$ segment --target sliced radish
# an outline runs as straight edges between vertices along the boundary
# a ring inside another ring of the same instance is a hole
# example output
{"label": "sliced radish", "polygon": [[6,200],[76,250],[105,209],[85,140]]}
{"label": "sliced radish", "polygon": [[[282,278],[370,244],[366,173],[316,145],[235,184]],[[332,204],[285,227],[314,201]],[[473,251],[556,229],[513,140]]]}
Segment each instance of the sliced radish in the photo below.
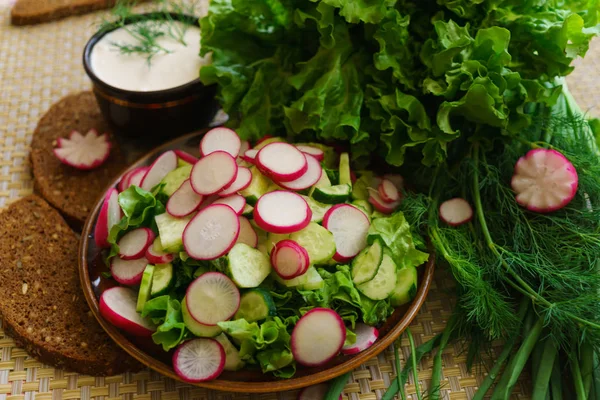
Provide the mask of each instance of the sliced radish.
{"label": "sliced radish", "polygon": [[356,341],[353,345],[344,346],[342,349],[342,353],[346,355],[350,355],[359,353],[373,345],[377,339],[379,335],[379,331],[374,327],[361,323],[357,323],[356,327],[354,332],[356,336]]}
{"label": "sliced radish", "polygon": [[240,232],[236,243],[243,243],[251,247],[256,248],[258,244],[258,236],[254,229],[247,218],[241,216],[239,217],[240,227]]}
{"label": "sliced radish", "polygon": [[401,192],[404,188],[404,179],[401,175],[397,174],[387,174],[383,175],[383,179],[385,179],[391,181],[398,191]]}
{"label": "sliced radish", "polygon": [[109,156],[111,145],[107,134],[98,135],[98,132],[94,129],[90,129],[85,136],[76,131],[71,132],[69,139],[61,138],[57,141],[57,147],[53,149],[54,154],[62,163],[81,170],[91,170],[103,164]]}
{"label": "sliced radish", "polygon": [[183,244],[188,255],[193,258],[199,260],[209,260],[218,258],[228,252],[235,243],[239,235],[240,226],[238,216],[232,208],[223,204],[216,204],[207,207],[200,211],[187,225],[183,233]]}
{"label": "sliced radish", "polygon": [[242,196],[238,194],[233,194],[226,197],[219,198],[210,204],[222,204],[226,205],[230,207],[235,211],[237,215],[241,215],[246,204],[246,199]]}
{"label": "sliced radish", "polygon": [[219,272],[207,272],[195,279],[188,287],[186,294],[186,305],[190,315],[197,321],[203,324],[213,326],[219,322],[228,320],[236,313],[239,307],[240,299],[240,295],[239,290],[233,281],[223,274]]}
{"label": "sliced radish", "polygon": [[113,287],[104,291],[100,297],[99,306],[100,314],[109,322],[115,326],[135,336],[149,336],[156,330],[156,326],[147,318],[143,318],[136,310],[137,300],[137,293],[129,288],[119,287]]}
{"label": "sliced radish", "polygon": [[308,270],[309,264],[309,256],[305,248],[301,246],[296,242],[290,239],[286,239],[276,243],[271,252],[271,263],[277,274],[284,279],[291,279],[303,274]]}
{"label": "sliced radish", "polygon": [[194,164],[198,161],[198,158],[182,150],[174,150],[174,151],[178,158],[185,162],[186,162],[193,165]]}
{"label": "sliced radish", "polygon": [[292,353],[297,362],[305,366],[319,366],[324,364],[337,355],[342,347],[346,338],[346,329],[343,321],[339,315],[333,310],[325,308],[314,308],[299,319],[294,328],[291,337],[291,347]]}
{"label": "sliced radish", "polygon": [[152,245],[147,248],[145,256],[149,263],[154,264],[163,264],[172,262],[174,258],[173,254],[166,253],[161,250],[157,250],[157,248],[160,248],[160,237],[156,237]]}
{"label": "sliced radish", "polygon": [[177,168],[177,156],[174,151],[169,150],[159,156],[150,167],[141,182],[140,188],[149,192],[154,186],[160,183],[167,173]]}
{"label": "sliced radish", "polygon": [[223,190],[217,194],[222,197],[226,197],[235,193],[239,191],[243,190],[249,186],[252,180],[252,174],[250,170],[246,167],[240,166],[237,171],[237,175],[235,180],[230,186]]}
{"label": "sliced radish", "polygon": [[514,174],[511,181],[511,185],[516,194],[516,202],[532,212],[547,213],[563,208],[574,198],[578,187],[578,174],[572,163],[562,154],[556,150],[542,149],[535,149],[529,151],[526,155],[520,158],[515,165]]}
{"label": "sliced radish", "polygon": [[111,246],[107,241],[111,228],[121,220],[122,216],[122,211],[118,201],[118,191],[112,187],[107,192],[101,209],[98,218],[94,231],[94,237],[96,245],[101,248],[106,248]]}
{"label": "sliced radish", "polygon": [[440,218],[450,226],[458,226],[468,222],[473,218],[473,210],[469,203],[465,199],[459,198],[453,198],[442,203],[439,208],[439,212]]}
{"label": "sliced radish", "polygon": [[142,181],[146,174],[148,170],[148,167],[139,167],[141,168],[136,168],[136,170],[131,174],[129,178],[128,187],[133,186],[135,186],[140,187]]}
{"label": "sliced radish", "polygon": [[114,257],[111,261],[111,274],[116,281],[124,285],[137,285],[141,282],[143,273],[145,268],[148,264],[148,260],[142,257],[142,258],[131,260],[124,260],[118,257]]}
{"label": "sliced radish", "polygon": [[300,151],[313,157],[318,161],[323,161],[324,157],[324,153],[323,150],[319,149],[319,148],[307,145],[296,145],[296,146]]}
{"label": "sliced radish", "polygon": [[378,192],[382,200],[388,203],[392,203],[397,201],[401,198],[398,190],[394,184],[390,180],[384,179],[381,182],[378,187]]}
{"label": "sliced radish", "polygon": [[243,160],[252,164],[256,163],[255,162],[255,159],[258,152],[259,151],[254,149],[250,149],[246,151],[245,151],[242,157]]}
{"label": "sliced radish", "polygon": [[132,169],[124,174],[119,182],[117,186],[118,191],[121,192],[127,189],[130,185],[130,181],[131,175],[138,169]]}
{"label": "sliced radish", "polygon": [[138,228],[127,233],[118,241],[119,251],[119,257],[124,260],[135,260],[144,257],[146,251],[155,239],[155,234],[150,228]]}
{"label": "sliced radish", "polygon": [[312,212],[307,203],[301,196],[295,193],[287,191],[272,191],[261,196],[255,205],[253,213],[256,224],[262,229],[268,232],[275,233],[291,233],[301,230],[309,224],[312,216]]}
{"label": "sliced radish", "polygon": [[246,151],[250,149],[250,144],[248,140],[242,140],[241,143],[240,149],[238,153],[238,157],[243,157]]}
{"label": "sliced radish", "polygon": [[267,145],[260,150],[256,156],[256,162],[260,169],[267,175],[277,181],[282,182],[287,182],[295,180],[299,178],[306,172],[308,166],[305,155],[294,146],[287,143],[275,142]]}
{"label": "sliced radish", "polygon": [[299,178],[293,181],[287,182],[278,182],[279,185],[286,189],[293,190],[303,190],[309,188],[318,182],[322,175],[323,170],[319,162],[316,158],[309,156],[305,156],[306,158],[308,167],[305,173]]}
{"label": "sliced radish", "polygon": [[223,127],[218,127],[212,129],[205,134],[200,143],[200,154],[206,156],[217,151],[222,151],[227,153],[233,157],[237,157],[240,151],[241,145],[241,141],[237,133],[230,129]]}
{"label": "sliced radish", "polygon": [[346,204],[337,204],[326,212],[323,219],[323,226],[333,233],[336,246],[336,252],[333,258],[339,262],[345,262],[350,260],[366,247],[367,241],[367,234],[370,224],[369,220],[364,212],[352,205]]}
{"label": "sliced radish", "polygon": [[197,162],[192,169],[190,179],[193,188],[196,193],[203,195],[211,195],[217,193],[230,186],[236,179],[238,171],[238,166],[234,158],[226,152],[222,151],[216,151],[204,157]]}
{"label": "sliced radish", "polygon": [[[327,393],[329,389],[330,385],[326,383],[322,383],[304,388],[300,391],[298,395],[297,400],[325,400]],[[342,396],[341,393],[338,400],[342,400]]]}
{"label": "sliced radish", "polygon": [[378,191],[374,190],[369,190],[369,197],[368,202],[378,211],[385,214],[390,214],[394,212],[400,204],[401,200],[398,200],[394,202],[389,203],[383,200],[380,195]]}
{"label": "sliced radish", "polygon": [[173,355],[173,366],[175,371],[180,378],[186,382],[195,383],[211,380],[217,378],[222,372],[225,366],[226,355],[223,346],[216,340],[209,338],[200,338],[187,341],[179,346]]}
{"label": "sliced radish", "polygon": [[171,196],[167,202],[166,209],[169,214],[176,217],[184,217],[190,214],[199,207],[203,200],[204,196],[197,194],[193,189],[190,180],[186,179],[181,185]]}

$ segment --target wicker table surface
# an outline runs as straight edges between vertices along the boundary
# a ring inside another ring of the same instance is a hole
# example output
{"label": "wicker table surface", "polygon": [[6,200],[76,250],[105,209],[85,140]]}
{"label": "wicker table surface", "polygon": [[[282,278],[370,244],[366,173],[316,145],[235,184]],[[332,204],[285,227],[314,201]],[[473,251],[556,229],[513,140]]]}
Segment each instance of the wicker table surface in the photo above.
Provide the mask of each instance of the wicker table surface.
{"label": "wicker table surface", "polygon": [[[32,180],[28,156],[31,135],[39,118],[51,105],[66,94],[90,88],[90,83],[81,66],[81,53],[86,40],[94,30],[94,26],[106,13],[101,12],[85,16],[69,18],[58,22],[29,27],[12,27],[9,23],[10,0],[0,0],[0,207],[32,192]],[[253,399],[294,399],[296,393],[284,393],[256,395],[215,392],[178,383],[149,370],[106,378],[91,377],[63,371],[43,364],[30,357],[5,335],[0,324],[0,400],[119,399],[196,399],[201,400],[226,399],[230,400]],[[345,389],[345,400],[378,400],[395,376],[394,360],[392,350],[388,349],[354,371]],[[444,399],[461,400],[470,398],[490,365],[489,355],[482,355],[483,360],[468,373],[462,348],[457,345],[444,351],[443,393]],[[442,331],[451,310],[452,298],[448,282],[438,270],[436,281],[423,308],[411,327],[418,345]],[[583,109],[600,116],[600,82],[597,78],[600,70],[600,41],[595,41],[587,59],[578,61],[579,67],[569,78],[570,87]],[[430,376],[431,360],[425,358],[420,365],[420,384],[426,389]],[[528,399],[526,385],[516,385],[514,399]],[[408,343],[404,338],[401,343],[403,359],[409,354]],[[407,386],[407,394],[416,392],[412,378]],[[498,348],[491,352],[497,354]]]}

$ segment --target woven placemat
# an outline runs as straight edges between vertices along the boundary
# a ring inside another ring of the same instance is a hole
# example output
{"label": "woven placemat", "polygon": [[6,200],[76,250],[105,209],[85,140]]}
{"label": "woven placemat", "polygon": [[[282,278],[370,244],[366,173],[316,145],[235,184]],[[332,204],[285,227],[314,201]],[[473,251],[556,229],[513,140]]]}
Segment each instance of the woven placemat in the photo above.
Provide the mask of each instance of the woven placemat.
{"label": "woven placemat", "polygon": [[[90,83],[81,66],[81,54],[87,38],[94,32],[94,24],[107,14],[98,13],[37,26],[18,28],[9,26],[9,0],[0,0],[0,206],[31,193],[33,188],[28,157],[31,135],[39,118],[50,105],[69,93],[90,88]],[[14,341],[5,335],[0,325],[0,400],[121,399],[159,400],[192,399],[205,400],[280,399],[295,399],[296,393],[285,393],[256,395],[215,392],[179,383],[148,370],[106,378],[89,377],[52,368],[36,361],[15,345]],[[459,345],[447,349],[443,355],[443,377],[442,390],[444,399],[461,400],[470,399],[499,349],[500,343],[490,353],[482,355],[482,362],[475,365],[471,374],[466,367],[466,356]],[[350,400],[378,400],[395,376],[393,351],[387,350],[354,371],[345,389],[344,398]],[[427,341],[442,330],[452,309],[452,298],[447,277],[438,269],[435,283],[432,287],[428,299],[411,327],[417,344]],[[597,78],[600,70],[600,41],[596,41],[589,55],[570,78],[571,88],[583,109],[600,116],[600,82]],[[426,389],[430,375],[431,359],[424,359],[420,366],[420,384]],[[528,399],[526,384],[515,387],[514,399]],[[400,343],[404,360],[410,353],[407,342],[405,338]],[[409,396],[416,391],[412,378],[406,388]]]}

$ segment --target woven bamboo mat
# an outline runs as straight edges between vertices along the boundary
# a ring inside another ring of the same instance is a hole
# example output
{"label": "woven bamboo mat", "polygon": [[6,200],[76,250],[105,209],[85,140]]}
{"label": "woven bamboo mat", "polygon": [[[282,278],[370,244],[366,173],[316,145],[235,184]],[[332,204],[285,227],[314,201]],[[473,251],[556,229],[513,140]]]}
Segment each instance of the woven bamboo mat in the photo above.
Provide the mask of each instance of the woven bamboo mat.
{"label": "woven bamboo mat", "polygon": [[[68,93],[89,88],[90,84],[81,65],[81,53],[86,40],[94,30],[94,24],[106,13],[99,13],[32,27],[14,28],[9,25],[9,0],[0,0],[0,206],[32,192],[32,183],[28,157],[30,138],[37,121],[49,106]],[[294,399],[295,393],[248,395],[215,392],[178,383],[147,370],[134,374],[130,373],[108,378],[96,378],[62,371],[40,363],[18,348],[10,337],[5,336],[0,325],[0,400],[121,399],[159,400],[190,399],[205,400],[280,399]],[[445,399],[455,400],[470,399],[490,364],[490,354],[482,355],[482,363],[476,365],[471,374],[466,367],[466,357],[459,345],[446,350],[443,356],[444,370],[443,394]],[[345,400],[378,400],[395,376],[393,352],[389,349],[353,372],[345,391]],[[428,340],[443,329],[452,307],[451,287],[438,269],[437,281],[431,290],[428,299],[411,328],[418,344]],[[571,88],[584,110],[600,116],[600,82],[597,78],[600,70],[600,41],[596,41],[586,61],[579,62],[579,68],[570,78]],[[420,384],[426,389],[430,374],[431,360],[425,358],[420,365]],[[528,399],[526,384],[516,386],[514,399]],[[408,343],[405,339],[401,343],[403,358],[409,355]],[[407,394],[416,392],[412,378],[407,387]],[[496,346],[491,355],[495,356],[500,350]]]}

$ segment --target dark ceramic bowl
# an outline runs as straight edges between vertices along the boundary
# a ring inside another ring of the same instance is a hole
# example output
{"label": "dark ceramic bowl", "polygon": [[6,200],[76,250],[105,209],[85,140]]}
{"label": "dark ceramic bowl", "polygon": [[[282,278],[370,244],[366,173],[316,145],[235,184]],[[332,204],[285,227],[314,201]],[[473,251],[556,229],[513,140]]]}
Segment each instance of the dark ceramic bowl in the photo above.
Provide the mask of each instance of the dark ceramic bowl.
{"label": "dark ceramic bowl", "polygon": [[[145,92],[125,90],[114,87],[104,82],[98,78],[91,67],[91,56],[94,45],[106,34],[120,27],[116,23],[113,27],[100,31],[93,35],[86,45],[83,54],[83,64],[87,74],[93,82],[93,90],[98,103],[104,117],[110,126],[118,135],[139,138],[164,139],[188,133],[208,124],[212,119],[219,108],[215,98],[216,90],[216,85],[204,86],[198,78],[183,85],[169,89]],[[180,14],[171,14],[172,19],[193,25],[197,25],[197,18]],[[138,21],[140,16],[134,16],[124,20],[126,25]],[[159,13],[142,14],[144,17],[159,18]]]}

